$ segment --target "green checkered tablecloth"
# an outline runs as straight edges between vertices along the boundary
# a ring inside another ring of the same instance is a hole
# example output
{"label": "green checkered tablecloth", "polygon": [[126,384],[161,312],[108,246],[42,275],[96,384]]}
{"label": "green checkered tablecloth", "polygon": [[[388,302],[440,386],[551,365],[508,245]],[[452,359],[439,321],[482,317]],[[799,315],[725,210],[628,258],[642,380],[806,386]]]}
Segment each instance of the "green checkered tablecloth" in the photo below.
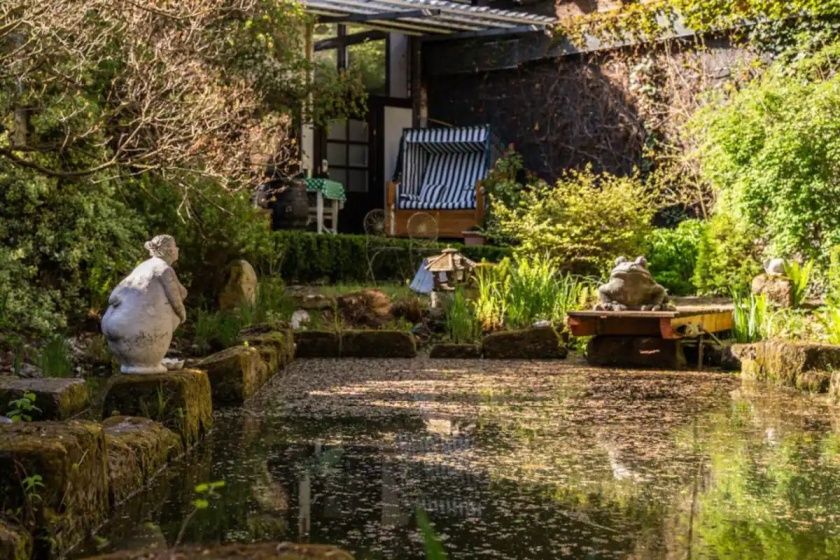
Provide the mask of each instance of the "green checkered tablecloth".
{"label": "green checkered tablecloth", "polygon": [[319,192],[327,199],[338,200],[342,202],[346,201],[345,187],[340,183],[333,180],[321,178],[306,178],[304,180],[308,192]]}

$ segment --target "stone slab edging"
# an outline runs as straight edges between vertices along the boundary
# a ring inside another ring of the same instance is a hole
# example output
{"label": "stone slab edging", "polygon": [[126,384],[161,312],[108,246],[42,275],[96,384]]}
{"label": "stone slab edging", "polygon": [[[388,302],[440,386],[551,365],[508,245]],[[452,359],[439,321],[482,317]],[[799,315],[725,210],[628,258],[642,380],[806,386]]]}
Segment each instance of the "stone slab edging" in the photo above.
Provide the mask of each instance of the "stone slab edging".
{"label": "stone slab edging", "polygon": [[211,546],[189,546],[171,550],[164,549],[119,551],[89,558],[84,560],[170,560],[175,557],[181,560],[206,560],[210,559],[223,560],[354,560],[353,556],[342,549],[329,545],[268,542],[256,544],[234,544]]}
{"label": "stone slab edging", "polygon": [[485,336],[482,340],[482,352],[485,359],[563,359],[567,357],[568,352],[563,340],[563,335],[550,326],[544,327],[533,327],[524,329],[493,332]]}
{"label": "stone slab edging", "polygon": [[750,344],[732,344],[731,353],[741,362],[741,374],[743,378],[766,382],[781,386],[786,386],[813,393],[828,393],[836,402],[840,395],[840,345],[785,341],[763,341]]}
{"label": "stone slab edging", "polygon": [[0,376],[0,414],[9,411],[11,401],[22,398],[25,393],[29,392],[35,395],[34,405],[39,409],[29,413],[33,420],[64,420],[72,418],[87,409],[89,405],[89,393],[85,380],[77,378],[20,378],[9,376]]}
{"label": "stone slab edging", "polygon": [[338,333],[333,331],[308,330],[295,332],[295,357],[300,358],[412,358],[417,356],[416,340],[412,334],[404,331],[394,330],[349,330]]}

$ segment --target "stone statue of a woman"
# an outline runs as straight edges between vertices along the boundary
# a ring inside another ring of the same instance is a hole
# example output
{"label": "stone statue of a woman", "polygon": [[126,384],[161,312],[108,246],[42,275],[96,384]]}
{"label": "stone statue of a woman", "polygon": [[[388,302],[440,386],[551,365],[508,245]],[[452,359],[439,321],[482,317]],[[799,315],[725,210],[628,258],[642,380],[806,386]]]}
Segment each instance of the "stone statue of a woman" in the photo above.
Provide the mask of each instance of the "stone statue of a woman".
{"label": "stone statue of a woman", "polygon": [[173,237],[169,235],[158,235],[144,245],[152,257],[136,267],[112,292],[109,299],[109,306],[101,321],[102,330],[111,351],[119,362],[123,373],[160,373],[168,371],[162,362],[168,350],[174,330],[187,318],[183,301],[188,292],[180,283],[171,265],[178,259],[179,252]]}

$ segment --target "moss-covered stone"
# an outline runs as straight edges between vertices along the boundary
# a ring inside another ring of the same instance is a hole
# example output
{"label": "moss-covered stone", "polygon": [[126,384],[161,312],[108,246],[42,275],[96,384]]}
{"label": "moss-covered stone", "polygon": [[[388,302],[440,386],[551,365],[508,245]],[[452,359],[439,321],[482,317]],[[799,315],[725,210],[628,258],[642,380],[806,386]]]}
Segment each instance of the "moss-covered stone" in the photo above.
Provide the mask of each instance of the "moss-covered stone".
{"label": "moss-covered stone", "polygon": [[0,413],[7,412],[10,408],[10,402],[19,399],[27,392],[33,392],[36,396],[35,405],[41,411],[33,411],[31,415],[33,420],[62,420],[70,418],[78,414],[89,406],[89,392],[83,379],[46,378],[36,378],[28,379],[0,376]]}
{"label": "moss-covered stone", "polygon": [[71,420],[64,422],[22,422],[3,427],[0,432],[0,507],[4,510],[21,510],[26,526],[34,529],[36,557],[58,557],[82,540],[86,533],[104,521],[109,508],[107,455],[104,433],[101,425],[93,422]]}
{"label": "moss-covered stone", "polygon": [[337,358],[340,356],[341,346],[340,338],[338,334],[334,332],[313,330],[311,331],[297,331],[294,333],[295,353],[295,357],[300,358]]}
{"label": "moss-covered stone", "polygon": [[683,369],[687,364],[681,343],[677,340],[668,340],[656,337],[630,336],[595,336],[590,339],[587,346],[586,358],[588,363],[592,365],[607,367],[630,367],[668,369]]}
{"label": "moss-covered stone", "polygon": [[166,465],[184,450],[180,437],[175,433],[156,421],[144,417],[114,416],[103,421],[108,456],[110,496],[114,504],[120,503],[147,485]]}
{"label": "moss-covered stone", "polygon": [[741,360],[742,377],[771,383],[782,386],[793,387],[804,391],[822,393],[828,392],[830,388],[832,373],[840,368],[840,346],[786,341],[765,341],[752,344],[733,346],[733,350]]}
{"label": "moss-covered stone", "polygon": [[199,361],[195,366],[207,372],[211,387],[213,403],[214,407],[233,406],[240,405],[254,394],[265,381],[268,373],[268,366],[263,363],[259,350],[253,346],[238,345],[214,354]]}
{"label": "moss-covered stone", "polygon": [[189,447],[198,442],[212,425],[212,411],[211,386],[206,372],[195,369],[186,369],[159,374],[116,375],[112,378],[107,389],[103,409],[103,417],[118,415],[140,416],[156,420],[180,435],[185,446]]}
{"label": "moss-covered stone", "polygon": [[[234,544],[218,546],[187,547],[178,549],[177,558],[184,560],[204,560],[208,559],[217,560],[354,560],[352,555],[336,547],[328,545],[307,544],[285,543]],[[112,553],[87,559],[88,560],[170,560],[173,551],[167,550],[133,550]]]}
{"label": "moss-covered stone", "polygon": [[32,538],[29,532],[23,528],[18,526],[6,523],[0,518],[0,558],[7,560],[29,560],[32,555]]}
{"label": "moss-covered stone", "polygon": [[502,331],[486,335],[482,342],[482,350],[485,358],[494,359],[561,359],[567,357],[567,350],[560,334],[551,327],[535,327],[518,330]]}
{"label": "moss-covered stone", "polygon": [[435,345],[431,348],[429,356],[434,359],[475,359],[481,357],[481,347],[476,344],[446,343],[440,343]]}
{"label": "moss-covered stone", "polygon": [[416,356],[416,344],[413,335],[407,332],[395,330],[349,330],[341,333],[341,357],[371,358],[410,358]]}
{"label": "moss-covered stone", "polygon": [[243,336],[243,341],[247,342],[258,349],[263,357],[263,360],[268,362],[268,358],[273,355],[276,362],[270,365],[270,376],[287,365],[293,359],[295,352],[295,344],[294,337],[291,330],[285,331],[274,331],[263,333]]}

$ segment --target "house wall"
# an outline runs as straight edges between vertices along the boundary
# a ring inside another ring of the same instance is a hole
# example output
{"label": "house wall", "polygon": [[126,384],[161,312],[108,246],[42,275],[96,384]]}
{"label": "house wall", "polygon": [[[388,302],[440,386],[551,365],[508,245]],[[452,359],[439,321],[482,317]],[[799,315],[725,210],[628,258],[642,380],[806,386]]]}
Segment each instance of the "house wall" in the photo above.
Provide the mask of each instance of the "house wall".
{"label": "house wall", "polygon": [[667,134],[678,126],[699,102],[698,92],[735,77],[745,66],[746,53],[731,47],[727,41],[707,42],[703,50],[677,43],[649,48],[626,49],[560,56],[540,56],[522,39],[511,38],[486,45],[431,43],[424,46],[424,61],[454,61],[427,65],[426,83],[430,122],[457,126],[490,123],[494,133],[505,144],[512,143],[523,156],[527,167],[549,181],[566,169],[591,164],[597,169],[625,175],[644,165],[643,149],[651,134]]}

